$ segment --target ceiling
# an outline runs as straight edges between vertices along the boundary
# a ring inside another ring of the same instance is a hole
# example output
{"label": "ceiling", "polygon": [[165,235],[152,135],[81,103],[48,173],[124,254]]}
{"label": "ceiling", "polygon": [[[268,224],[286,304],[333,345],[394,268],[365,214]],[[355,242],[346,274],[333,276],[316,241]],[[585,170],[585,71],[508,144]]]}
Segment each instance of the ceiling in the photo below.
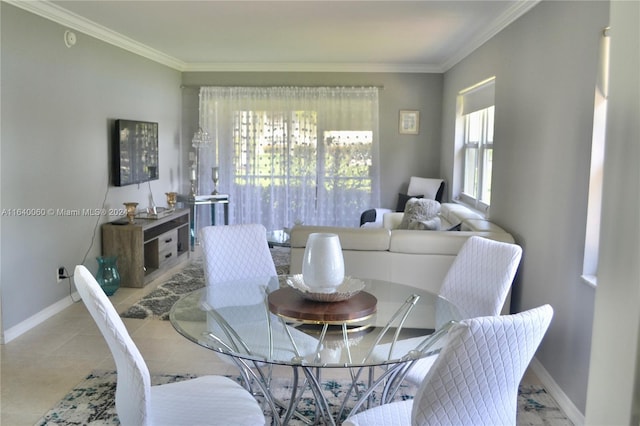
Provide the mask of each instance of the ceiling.
{"label": "ceiling", "polygon": [[[35,1],[5,0],[10,3],[57,22],[72,30],[89,35],[182,71],[346,71],[369,72],[444,72],[535,5],[538,0],[460,1],[344,1],[340,0],[308,1],[186,1],[111,1],[107,0]],[[77,42],[82,43],[81,34],[77,34]]]}

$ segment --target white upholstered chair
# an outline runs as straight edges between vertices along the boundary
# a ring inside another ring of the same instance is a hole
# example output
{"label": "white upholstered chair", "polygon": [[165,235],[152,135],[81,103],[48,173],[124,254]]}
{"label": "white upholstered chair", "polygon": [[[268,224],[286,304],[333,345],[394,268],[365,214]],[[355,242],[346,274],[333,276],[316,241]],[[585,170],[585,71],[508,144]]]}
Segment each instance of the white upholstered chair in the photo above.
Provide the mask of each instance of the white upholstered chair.
{"label": "white upholstered chair", "polygon": [[443,281],[439,294],[455,304],[467,318],[492,315],[498,315],[501,311],[511,286],[522,255],[522,248],[515,244],[501,242],[478,236],[472,236],[465,243],[454,260]]}
{"label": "white upholstered chair", "polygon": [[[439,294],[459,308],[463,318],[471,318],[485,316],[499,315],[509,292],[522,254],[522,248],[515,244],[501,242],[477,236],[471,236],[465,243],[454,260],[443,281]],[[419,385],[435,361],[437,354],[418,360],[406,374],[405,379],[414,384]],[[399,341],[395,344],[393,354],[397,355],[406,352],[420,343],[421,337]],[[374,358],[389,358],[389,344],[383,344],[376,348],[373,354]],[[443,312],[441,316],[437,310],[436,315],[436,329],[445,324],[438,318],[450,318],[450,314]],[[440,348],[446,341],[446,336],[439,340],[432,349]]]}
{"label": "white upholstered chair", "polygon": [[552,306],[544,305],[518,314],[511,315],[480,317],[461,321],[451,328],[447,342],[420,386],[414,399],[385,404],[352,415],[344,422],[343,426],[404,425],[473,425],[516,425],[518,386],[548,327],[553,315]]}
{"label": "white upholstered chair", "polygon": [[[225,320],[248,346],[263,354],[266,348],[272,346],[272,356],[282,358],[315,354],[318,349],[318,340],[292,327],[286,326],[283,321],[268,312],[265,303],[265,288],[276,274],[276,270],[268,245],[266,228],[260,224],[238,224],[222,226],[209,226],[201,229],[200,236],[203,253],[207,303],[223,315]],[[221,332],[220,326],[214,321],[210,321],[210,330]],[[267,315],[270,316],[271,333],[265,328]],[[226,362],[236,364],[227,355],[219,356]],[[245,285],[241,287],[234,282],[241,279]],[[268,339],[274,339],[271,346]],[[294,346],[291,341],[291,337],[295,342]]]}
{"label": "white upholstered chair", "polygon": [[230,424],[251,426],[265,424],[265,419],[262,410],[252,395],[231,379],[221,376],[203,376],[195,379],[151,387],[148,368],[138,349],[128,333],[120,317],[104,292],[89,271],[82,264],[75,267],[74,278],[76,287],[83,301],[104,337],[114,358],[117,369],[116,408],[120,422],[124,425],[138,426],[191,424],[206,425],[226,425]]}
{"label": "white upholstered chair", "polygon": [[213,285],[220,282],[226,282],[240,279],[266,277],[276,275],[276,269],[268,246],[266,228],[260,224],[240,224],[236,225],[216,226],[208,226],[201,229],[200,233],[204,262],[205,282],[207,286]]}
{"label": "white upholstered chair", "polygon": [[[522,255],[522,249],[518,245],[496,241],[478,236],[472,236],[464,244],[444,278],[439,294],[454,304],[460,311],[464,318],[499,315],[509,292]],[[415,384],[420,384],[437,356],[431,356],[418,361],[407,374],[405,379]],[[438,328],[444,324],[435,324]]]}

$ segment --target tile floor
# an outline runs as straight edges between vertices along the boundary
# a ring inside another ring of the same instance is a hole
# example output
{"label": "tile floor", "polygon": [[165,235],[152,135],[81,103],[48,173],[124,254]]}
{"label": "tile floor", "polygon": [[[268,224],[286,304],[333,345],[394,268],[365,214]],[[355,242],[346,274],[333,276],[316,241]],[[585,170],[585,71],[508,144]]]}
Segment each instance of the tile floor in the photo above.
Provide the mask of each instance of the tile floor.
{"label": "tile floor", "polygon": [[[94,369],[115,369],[115,365],[107,346],[99,331],[82,302],[78,301],[44,323],[6,344],[0,346],[0,425],[31,426]],[[164,373],[221,374],[236,374],[236,368],[221,361],[214,353],[187,340],[174,330],[169,321],[124,319],[125,324],[147,363],[151,374]],[[172,270],[143,289],[121,288],[111,298],[118,312],[122,312],[165,279],[176,270]],[[331,369],[335,374],[339,375],[339,369]]]}

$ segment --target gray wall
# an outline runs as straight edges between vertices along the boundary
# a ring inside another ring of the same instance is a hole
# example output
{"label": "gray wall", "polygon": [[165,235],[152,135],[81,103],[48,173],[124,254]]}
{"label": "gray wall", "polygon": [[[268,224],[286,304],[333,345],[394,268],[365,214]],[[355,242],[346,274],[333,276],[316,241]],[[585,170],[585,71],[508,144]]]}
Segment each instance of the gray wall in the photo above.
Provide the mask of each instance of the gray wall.
{"label": "gray wall", "polygon": [[[398,192],[406,191],[410,176],[439,177],[440,135],[442,96],[442,74],[344,73],[277,73],[191,72],[183,74],[183,112],[184,138],[190,140],[198,124],[198,86],[305,86],[382,86],[379,97],[379,102],[381,177],[381,206],[395,208]],[[418,135],[400,135],[398,131],[398,116],[401,109],[420,110],[420,131]],[[358,218],[361,212],[353,212]],[[185,145],[184,149],[188,152],[189,146]]]}
{"label": "gray wall", "polygon": [[640,154],[640,7],[640,2],[616,1],[611,3],[611,54],[610,81],[604,176],[604,205],[602,217],[601,254],[599,261],[598,286],[595,305],[593,342],[585,425],[640,425],[640,282],[640,195],[640,170],[637,165]]}
{"label": "gray wall", "polygon": [[538,359],[580,411],[585,409],[595,290],[581,281],[584,246],[592,128],[599,36],[608,23],[609,2],[542,2],[445,74],[443,105],[442,175],[449,181],[453,181],[455,100],[459,91],[492,75],[496,75],[496,101],[491,219],[511,232],[525,251],[513,292],[512,310],[519,311],[549,302],[555,309],[555,318],[537,355]]}
{"label": "gray wall", "polygon": [[[609,2],[543,2],[443,76],[430,74],[246,73],[179,73],[80,34],[75,48],[67,49],[61,40],[65,28],[0,2],[2,46],[1,208],[100,208],[108,183],[108,120],[126,117],[160,122],[161,180],[151,183],[157,204],[163,204],[166,189],[187,189],[177,178],[185,175],[189,142],[197,123],[197,85],[383,85],[380,100],[383,205],[394,206],[397,192],[406,188],[408,175],[444,176],[451,192],[455,152],[452,141],[456,92],[489,76],[496,75],[496,150],[491,218],[513,233],[525,252],[514,290],[514,311],[551,302],[557,314],[537,357],[580,411],[585,408],[595,290],[583,284],[580,279],[585,228],[597,38],[608,21]],[[6,330],[64,298],[69,287],[55,283],[54,272],[58,265],[72,266],[81,262],[94,234],[95,217],[0,217],[1,249],[2,326]],[[109,188],[107,207],[120,207],[123,201],[139,201],[143,207],[148,204],[148,187]],[[397,132],[397,117],[399,109],[420,109],[421,131],[419,136],[400,136]],[[600,316],[607,317],[626,293],[615,292],[615,277],[607,288],[615,295],[603,301]],[[619,397],[606,379],[608,371],[601,364],[594,377],[610,385],[591,399],[604,401],[603,396]],[[611,321],[598,328],[594,343],[609,343]],[[100,254],[99,234],[87,257],[87,264],[95,269],[94,257]],[[614,257],[615,240],[604,239],[605,259]],[[620,170],[636,167],[634,160],[621,154]],[[602,217],[611,221],[608,229],[624,230],[610,212]],[[606,419],[605,408],[595,407],[594,419]],[[626,194],[608,201],[624,204]],[[630,220],[637,219],[637,201]],[[164,170],[174,170],[173,182]],[[637,194],[635,186],[628,193]]]}
{"label": "gray wall", "polygon": [[[21,208],[69,209],[100,208],[107,190],[105,207],[120,208],[123,201],[138,201],[143,208],[149,206],[149,189],[147,185],[116,188],[109,184],[110,123],[118,117],[160,122],[160,181],[152,181],[151,186],[156,205],[165,205],[164,192],[170,190],[187,191],[188,156],[190,141],[197,124],[197,85],[368,85],[383,86],[380,97],[381,182],[383,206],[395,206],[398,191],[405,191],[409,176],[439,176],[439,152],[443,75],[436,74],[276,73],[180,73],[79,33],[77,45],[70,49],[63,44],[64,27],[1,2],[2,22],[2,116],[1,205],[2,209]],[[69,291],[68,283],[56,284],[54,274],[57,266],[64,265],[70,270],[87,256],[85,264],[93,271],[97,268],[95,258],[102,251],[99,227],[93,240],[96,217],[47,216],[43,217],[3,217],[0,223],[2,259],[0,265],[3,331],[13,327],[65,298]],[[398,135],[398,113],[400,109],[415,109],[421,112],[420,135]],[[100,217],[100,224],[115,217]]]}
{"label": "gray wall", "polygon": [[[100,208],[108,188],[105,208],[121,208],[124,201],[138,201],[143,208],[149,205],[149,186],[109,187],[109,167],[110,122],[118,117],[159,122],[160,156],[160,180],[150,183],[156,204],[165,205],[164,192],[171,188],[170,172],[177,187],[182,161],[180,154],[180,73],[79,33],[76,46],[70,49],[63,42],[64,27],[1,2],[1,59],[2,96],[1,163],[1,208],[83,209]],[[114,218],[89,216],[69,217],[48,214],[40,217],[2,217],[0,279],[2,291],[2,323],[5,331],[68,296],[70,290],[67,281],[58,285],[54,276],[57,266],[64,265],[72,274],[74,265],[81,263],[88,250],[86,265],[94,272],[97,266],[94,258],[102,252],[99,229],[92,243],[97,218],[102,222]]]}

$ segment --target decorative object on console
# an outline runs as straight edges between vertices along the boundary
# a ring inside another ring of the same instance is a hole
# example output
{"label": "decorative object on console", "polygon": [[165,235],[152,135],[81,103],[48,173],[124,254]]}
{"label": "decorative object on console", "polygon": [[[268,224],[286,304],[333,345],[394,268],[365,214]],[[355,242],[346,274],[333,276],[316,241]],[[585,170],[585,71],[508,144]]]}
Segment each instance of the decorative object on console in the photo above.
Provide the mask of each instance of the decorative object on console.
{"label": "decorative object on console", "polygon": [[197,194],[197,172],[195,166],[191,168],[190,187],[190,195],[189,193],[190,198],[195,198]]}
{"label": "decorative object on console", "polygon": [[136,210],[138,203],[136,202],[127,202],[123,203],[126,209],[126,214],[129,221],[129,223],[134,223],[135,216],[136,214]]}
{"label": "decorative object on console", "polygon": [[165,193],[165,194],[167,198],[167,204],[169,208],[170,209],[174,209],[177,202],[177,192],[167,192],[169,193]]}
{"label": "decorative object on console", "polygon": [[217,189],[217,185],[219,178],[219,167],[212,167],[212,178],[214,186],[213,185],[213,190],[211,194],[212,195],[217,195],[218,193]]}
{"label": "decorative object on console", "polygon": [[304,282],[313,292],[320,293],[334,293],[337,287],[341,285],[344,280],[344,261],[339,237],[337,234],[325,233],[313,233],[308,236],[302,266],[302,273]]}
{"label": "decorative object on console", "polygon": [[195,160],[194,169],[192,169],[191,184],[191,189],[193,194],[197,194],[199,189],[197,183],[199,179],[200,175],[200,150],[204,147],[210,145],[212,141],[210,136],[208,132],[200,127],[199,127],[197,132],[194,135],[192,141],[192,145],[195,151]]}
{"label": "decorative object on console", "polygon": [[158,163],[158,123],[120,119],[115,121],[115,126],[112,145],[112,169],[113,185],[118,186],[124,186],[158,179],[157,169]]}
{"label": "decorative object on console", "polygon": [[[156,207],[156,205],[153,197],[153,193],[151,187],[151,179],[147,180],[149,192],[150,201],[150,205],[147,211],[148,215],[149,214],[155,215],[158,214],[158,210]],[[157,176],[157,166],[149,166],[148,168],[149,172],[149,176]]]}
{"label": "decorative object on console", "polygon": [[96,276],[96,280],[107,296],[110,296],[114,294],[120,286],[120,280],[121,280],[119,272],[117,268],[117,256],[107,256],[103,257],[101,256],[96,258],[99,266]]}

